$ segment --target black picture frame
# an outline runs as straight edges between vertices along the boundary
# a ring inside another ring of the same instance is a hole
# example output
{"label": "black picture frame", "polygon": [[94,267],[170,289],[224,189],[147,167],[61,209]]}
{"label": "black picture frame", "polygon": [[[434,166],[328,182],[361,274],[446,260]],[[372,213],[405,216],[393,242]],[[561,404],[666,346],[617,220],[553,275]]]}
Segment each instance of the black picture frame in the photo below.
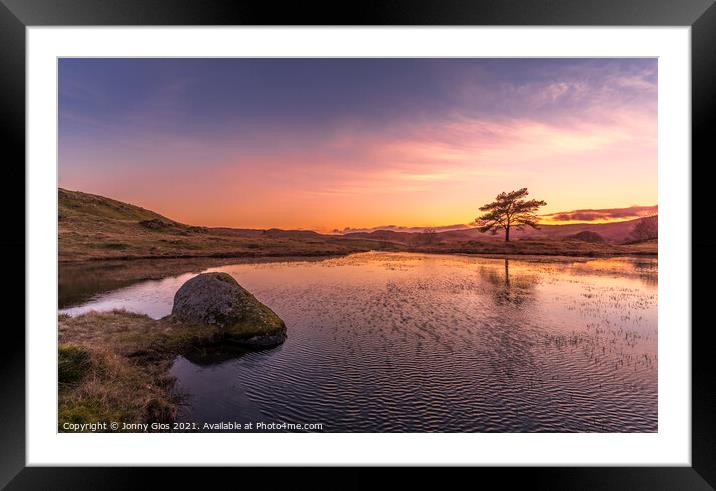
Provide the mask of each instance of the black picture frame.
{"label": "black picture frame", "polygon": [[[414,0],[330,4],[295,2],[278,7],[269,1],[127,0],[116,2],[97,0],[0,0],[0,92],[5,190],[2,194],[4,222],[12,233],[3,232],[0,246],[7,258],[25,257],[25,223],[17,208],[25,201],[25,137],[25,30],[27,26],[202,25],[372,25],[655,26],[691,26],[692,127],[692,228],[706,219],[709,180],[693,179],[693,174],[713,161],[711,143],[716,111],[716,7],[713,0],[488,0],[467,2],[459,0],[420,1]],[[716,395],[710,360],[710,323],[706,322],[692,328],[692,467],[479,468],[455,470],[454,479],[473,481],[475,472],[511,483],[522,479],[535,489],[716,489]],[[25,339],[24,310],[14,322],[7,321],[0,347],[0,486],[9,489],[124,489],[140,487],[161,470],[148,468],[92,468],[26,467],[25,418]],[[213,479],[230,478],[231,469],[175,469],[161,476],[163,487],[201,482],[210,474]],[[350,468],[341,478],[339,489],[371,486],[380,478],[374,469]],[[297,469],[291,481],[293,488],[300,481],[312,486],[330,482],[322,469]],[[716,251],[716,240],[702,233],[692,237],[692,257]],[[5,298],[9,311],[20,304],[30,292],[13,283]],[[694,287],[692,295],[693,315],[709,303],[709,290]],[[243,484],[249,478],[267,479],[267,469],[240,469]],[[713,266],[706,261],[692,272],[692,281],[710,277]],[[20,278],[21,260],[9,260],[5,270]],[[423,469],[414,469],[410,476],[426,484],[430,482]],[[272,488],[278,475],[271,470]],[[686,330],[692,326],[664,326]]]}

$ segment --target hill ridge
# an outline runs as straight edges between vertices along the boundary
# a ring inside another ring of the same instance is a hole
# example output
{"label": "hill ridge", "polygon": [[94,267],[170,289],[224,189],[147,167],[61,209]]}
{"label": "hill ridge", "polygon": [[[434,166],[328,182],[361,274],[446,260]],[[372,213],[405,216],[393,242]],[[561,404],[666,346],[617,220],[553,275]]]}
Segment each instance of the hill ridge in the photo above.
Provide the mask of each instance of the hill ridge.
{"label": "hill ridge", "polygon": [[[607,224],[543,225],[540,230],[517,232],[513,241],[505,244],[501,235],[482,234],[476,229],[443,231],[432,234],[410,232],[380,231],[334,235],[305,230],[259,229],[189,226],[139,206],[99,195],[58,188],[58,232],[59,258],[61,262],[103,259],[185,258],[285,257],[328,256],[370,251],[403,251],[435,253],[562,255],[585,256],[627,254],[657,254],[657,241],[634,245],[625,244],[637,220]],[[604,238],[604,242],[591,243],[574,239],[582,231],[594,232]]]}

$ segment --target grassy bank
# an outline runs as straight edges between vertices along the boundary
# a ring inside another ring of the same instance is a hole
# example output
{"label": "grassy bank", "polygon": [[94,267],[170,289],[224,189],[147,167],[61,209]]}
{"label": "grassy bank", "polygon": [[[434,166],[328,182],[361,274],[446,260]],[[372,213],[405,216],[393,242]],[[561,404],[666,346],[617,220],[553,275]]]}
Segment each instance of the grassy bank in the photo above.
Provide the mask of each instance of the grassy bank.
{"label": "grassy bank", "polygon": [[133,423],[171,423],[175,417],[181,397],[174,392],[174,379],[168,372],[176,355],[199,356],[222,341],[224,335],[217,328],[192,326],[175,322],[169,318],[154,320],[147,316],[123,311],[113,311],[102,313],[93,312],[77,317],[59,316],[58,378],[59,382],[59,431],[63,431],[64,423],[120,422]]}
{"label": "grassy bank", "polygon": [[518,240],[509,242],[485,241],[486,242],[472,241],[457,243],[447,243],[411,248],[414,252],[441,253],[515,255],[579,256],[592,257],[658,255],[658,241],[654,240],[630,244],[598,243],[592,243],[574,240]]}

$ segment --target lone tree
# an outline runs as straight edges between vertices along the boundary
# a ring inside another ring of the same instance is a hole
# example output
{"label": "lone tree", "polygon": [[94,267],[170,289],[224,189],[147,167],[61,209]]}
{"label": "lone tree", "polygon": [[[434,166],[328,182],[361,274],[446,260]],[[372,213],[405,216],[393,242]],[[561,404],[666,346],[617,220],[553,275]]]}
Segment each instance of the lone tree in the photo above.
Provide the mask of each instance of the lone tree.
{"label": "lone tree", "polygon": [[509,193],[502,192],[497,196],[495,201],[480,207],[480,211],[487,212],[474,220],[482,233],[490,231],[494,236],[500,228],[505,230],[505,242],[510,241],[510,228],[522,229],[526,225],[536,229],[539,228],[537,224],[538,217],[535,213],[541,206],[545,206],[547,202],[540,200],[525,200],[529,193],[526,187]]}
{"label": "lone tree", "polygon": [[432,245],[436,240],[437,236],[437,232],[435,228],[429,227],[424,229],[422,233],[420,234],[420,238],[423,244],[428,245]]}

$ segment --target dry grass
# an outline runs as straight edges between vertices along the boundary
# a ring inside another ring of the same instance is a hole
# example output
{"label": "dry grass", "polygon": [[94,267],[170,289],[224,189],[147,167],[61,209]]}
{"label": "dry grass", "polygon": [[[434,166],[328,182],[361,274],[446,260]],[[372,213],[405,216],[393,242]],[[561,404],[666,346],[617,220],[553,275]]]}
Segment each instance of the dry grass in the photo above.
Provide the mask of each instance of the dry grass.
{"label": "dry grass", "polygon": [[206,347],[221,342],[226,334],[216,328],[187,325],[175,322],[170,318],[155,320],[144,315],[116,310],[102,313],[93,312],[77,317],[59,315],[59,429],[65,423],[87,423],[99,421],[137,423],[168,422],[173,420],[180,400],[172,391],[174,381],[168,371],[177,354],[202,353]]}
{"label": "dry grass", "polygon": [[83,261],[101,259],[182,258],[212,257],[219,258],[252,257],[319,256],[338,255],[371,250],[402,250],[404,246],[374,240],[352,239],[306,231],[252,230],[198,227],[181,224],[145,209],[100,196],[58,189],[59,223],[59,262]]}
{"label": "dry grass", "polygon": [[633,244],[593,243],[574,240],[524,239],[506,243],[495,240],[443,240],[439,233],[435,243],[424,244],[414,241],[405,242],[405,235],[414,238],[411,234],[397,234],[395,240],[320,234],[308,231],[257,230],[203,227],[184,225],[142,208],[103,197],[59,189],[59,258],[61,263],[82,262],[93,260],[179,258],[184,259],[213,258],[310,257],[341,255],[372,250],[450,253],[553,255],[598,256],[633,254],[652,255],[658,253],[656,240]]}
{"label": "dry grass", "polygon": [[143,363],[121,355],[109,349],[96,347],[88,348],[77,345],[62,343],[59,348],[59,360],[66,363],[67,353],[76,352],[85,353],[86,358],[83,365],[72,367],[72,372],[78,375],[77,379],[71,381],[60,379],[58,413],[59,422],[58,429],[63,432],[63,423],[124,422],[129,423],[172,422],[175,416],[178,399],[172,395],[171,389],[174,379],[166,372],[167,363]]}
{"label": "dry grass", "polygon": [[629,255],[656,255],[658,251],[658,244],[657,240],[631,244],[595,243],[572,240],[531,240],[525,239],[508,242],[489,241],[472,241],[456,243],[440,243],[429,246],[415,247],[411,249],[416,252],[435,253],[520,255],[577,256],[597,257],[606,256]]}
{"label": "dry grass", "polygon": [[209,327],[193,326],[174,322],[169,318],[155,320],[145,315],[119,310],[108,312],[91,312],[77,317],[59,316],[59,343],[71,343],[94,349],[102,349],[108,346],[112,346],[112,351],[123,356],[136,357],[140,355],[147,357],[162,358],[165,353],[173,354],[193,344],[214,342],[217,338],[218,331]]}

